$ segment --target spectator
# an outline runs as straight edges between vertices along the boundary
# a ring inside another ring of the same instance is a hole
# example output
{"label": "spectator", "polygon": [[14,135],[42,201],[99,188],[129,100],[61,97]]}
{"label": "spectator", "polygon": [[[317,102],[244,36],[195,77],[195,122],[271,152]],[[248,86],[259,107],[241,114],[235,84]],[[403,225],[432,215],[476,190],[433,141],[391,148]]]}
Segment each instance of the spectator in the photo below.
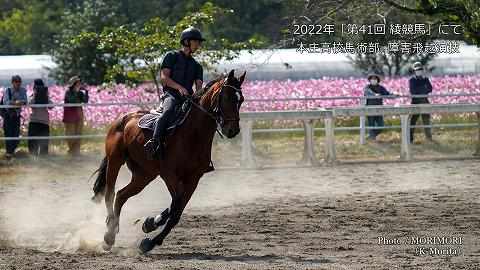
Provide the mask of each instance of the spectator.
{"label": "spectator", "polygon": [[[63,122],[65,126],[65,135],[69,136],[72,135],[82,135],[83,131],[84,118],[82,106],[78,106],[74,107],[64,107],[64,111]],[[68,89],[65,94],[65,103],[87,103],[89,98],[88,93],[80,79],[76,76],[69,79],[68,85]],[[68,154],[71,155],[79,155],[80,151],[81,139],[67,139],[68,149],[69,147]]]}
{"label": "spectator", "polygon": [[[3,98],[3,104],[8,105],[16,105],[18,106],[27,104],[27,98],[26,89],[21,86],[22,81],[20,75],[14,75],[11,80],[12,86],[7,88],[4,93]],[[7,113],[4,117],[3,126],[5,137],[19,137],[20,133],[20,120],[21,108],[17,108],[13,109],[8,109]],[[11,157],[19,144],[19,140],[7,140],[5,143],[6,149],[6,153],[7,157]]]}
{"label": "spectator", "polygon": [[[30,116],[30,120],[28,130],[28,137],[43,136],[49,136],[49,109],[52,108],[42,107],[33,107]],[[34,79],[33,93],[29,99],[29,104],[52,104],[48,92],[48,88],[44,86],[42,79]],[[39,155],[48,154],[48,139],[43,139],[39,140],[33,139],[28,140],[28,147],[29,153],[35,155]]]}
{"label": "spectator", "polygon": [[[413,68],[415,75],[409,79],[409,88],[411,95],[427,95],[432,92],[432,86],[428,78],[423,76],[423,72],[424,68],[421,62],[416,62],[413,64]],[[412,98],[411,104],[430,104],[427,96],[424,97],[416,97]],[[430,125],[430,114],[421,114],[423,125]],[[433,141],[430,127],[424,129],[427,140]],[[411,117],[410,125],[412,126],[416,125],[416,123],[420,115],[416,114]],[[413,143],[414,139],[414,128],[410,128],[410,142]]]}
{"label": "spectator", "polygon": [[[369,84],[365,87],[364,92],[364,96],[366,96],[365,106],[378,105],[383,105],[383,99],[379,96],[386,96],[395,95],[386,90],[384,86],[380,85],[380,80],[381,82],[380,76],[375,74],[368,75]],[[383,115],[376,115],[374,116],[367,116],[368,127],[375,127],[375,122],[379,128],[384,126]],[[377,136],[381,133],[382,129],[369,129],[369,135],[366,140],[375,140]]]}

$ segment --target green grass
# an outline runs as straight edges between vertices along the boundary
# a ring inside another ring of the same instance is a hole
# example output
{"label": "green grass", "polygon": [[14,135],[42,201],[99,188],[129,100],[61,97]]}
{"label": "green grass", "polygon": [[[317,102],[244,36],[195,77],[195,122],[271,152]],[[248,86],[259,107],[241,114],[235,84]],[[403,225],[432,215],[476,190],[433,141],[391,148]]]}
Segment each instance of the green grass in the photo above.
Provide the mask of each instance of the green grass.
{"label": "green grass", "polygon": [[[415,142],[412,148],[414,157],[421,158],[461,157],[470,156],[475,152],[477,145],[478,131],[473,128],[468,129],[439,129],[433,131],[434,143],[426,140],[422,129],[415,133]],[[353,134],[349,132],[336,132],[335,136],[337,157],[339,161],[360,160],[398,160],[400,153],[401,143],[400,131],[390,130],[382,133],[378,136],[376,141],[369,141],[364,145],[360,145],[358,132]],[[302,132],[293,132],[295,133],[254,134],[253,139],[255,158],[258,164],[263,165],[297,164],[301,160],[304,146],[304,138]],[[226,166],[239,166],[241,162],[241,140],[222,140],[214,147],[213,158],[217,165]],[[324,132],[315,132],[314,146],[317,160],[321,162],[325,155],[325,137]]]}

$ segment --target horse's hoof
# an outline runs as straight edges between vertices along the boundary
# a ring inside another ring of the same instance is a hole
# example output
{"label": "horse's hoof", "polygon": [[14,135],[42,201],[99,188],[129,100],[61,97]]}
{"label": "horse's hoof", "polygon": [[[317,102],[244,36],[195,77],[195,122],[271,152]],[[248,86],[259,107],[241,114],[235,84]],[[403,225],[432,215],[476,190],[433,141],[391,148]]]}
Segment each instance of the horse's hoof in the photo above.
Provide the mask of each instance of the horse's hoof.
{"label": "horse's hoof", "polygon": [[145,233],[149,233],[155,231],[158,227],[155,223],[154,218],[152,217],[147,217],[142,226],[142,231]]}
{"label": "horse's hoof", "polygon": [[104,236],[104,242],[106,245],[113,246],[115,242],[115,239],[116,235],[114,231],[109,230],[109,231],[106,232]]}
{"label": "horse's hoof", "polygon": [[139,246],[139,253],[143,255],[144,254],[148,252],[154,248],[154,243],[152,243],[151,239],[147,238],[146,238],[142,240]]}
{"label": "horse's hoof", "polygon": [[108,245],[107,243],[103,242],[102,241],[102,246],[103,250],[108,251],[110,251],[112,247],[112,245]]}

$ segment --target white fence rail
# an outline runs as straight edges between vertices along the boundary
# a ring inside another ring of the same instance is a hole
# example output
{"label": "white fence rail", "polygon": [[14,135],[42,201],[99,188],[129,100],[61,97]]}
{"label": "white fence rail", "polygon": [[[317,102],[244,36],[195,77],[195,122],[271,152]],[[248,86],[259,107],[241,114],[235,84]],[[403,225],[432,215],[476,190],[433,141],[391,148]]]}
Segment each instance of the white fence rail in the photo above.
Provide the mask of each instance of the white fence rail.
{"label": "white fence rail", "polygon": [[[400,156],[404,159],[412,159],[411,145],[409,136],[410,132],[410,116],[414,114],[447,113],[477,113],[478,123],[473,125],[479,126],[479,136],[475,155],[480,155],[480,103],[474,104],[463,104],[431,105],[427,104],[402,106],[395,107],[387,106],[340,107],[337,107],[330,110],[313,112],[309,111],[302,112],[294,111],[267,112],[245,113],[241,114],[242,138],[242,165],[255,168],[256,164],[253,152],[252,126],[254,121],[298,119],[303,122],[305,138],[304,145],[304,151],[302,157],[302,161],[308,161],[314,165],[317,161],[313,146],[315,122],[320,119],[325,120],[326,141],[325,160],[330,161],[336,161],[334,122],[336,117],[353,116],[382,115],[400,115],[401,120],[402,138],[401,151]],[[420,125],[414,127],[421,127]]]}

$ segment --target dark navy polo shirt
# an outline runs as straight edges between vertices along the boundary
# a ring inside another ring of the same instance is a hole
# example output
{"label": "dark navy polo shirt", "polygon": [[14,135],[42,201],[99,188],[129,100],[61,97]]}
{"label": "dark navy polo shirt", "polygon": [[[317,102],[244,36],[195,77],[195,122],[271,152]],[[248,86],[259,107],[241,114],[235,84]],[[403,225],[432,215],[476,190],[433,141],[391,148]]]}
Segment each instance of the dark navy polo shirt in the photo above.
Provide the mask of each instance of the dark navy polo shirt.
{"label": "dark navy polo shirt", "polygon": [[[179,50],[180,51],[171,51],[167,53],[164,57],[162,62],[161,69],[166,68],[171,69],[170,78],[174,81],[182,86],[188,90],[190,94],[193,94],[193,87],[195,80],[199,80],[203,81],[203,68],[193,57],[189,56],[187,57],[183,51]],[[174,91],[178,93],[178,90],[172,88],[166,85],[163,85],[164,91]]]}

